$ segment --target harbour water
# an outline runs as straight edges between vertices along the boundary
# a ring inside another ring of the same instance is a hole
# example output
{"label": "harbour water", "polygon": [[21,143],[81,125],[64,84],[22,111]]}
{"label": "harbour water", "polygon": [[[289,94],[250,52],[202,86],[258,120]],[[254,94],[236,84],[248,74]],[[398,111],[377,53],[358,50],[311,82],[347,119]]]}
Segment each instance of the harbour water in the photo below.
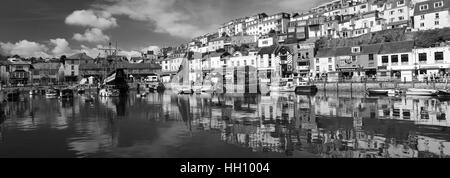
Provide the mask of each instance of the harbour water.
{"label": "harbour water", "polygon": [[73,100],[65,101],[37,96],[33,97],[24,95],[22,101],[1,104],[0,131],[0,157],[110,157],[189,158],[193,157],[208,158],[252,158],[256,157],[285,158],[397,158],[450,157],[450,102],[428,97],[369,97],[352,93],[320,92],[315,96],[304,96],[291,94],[232,96],[202,94],[198,95],[178,95],[168,92],[162,94],[153,94],[140,98],[134,93],[122,98],[104,98],[94,97],[93,101],[84,96],[76,96]]}

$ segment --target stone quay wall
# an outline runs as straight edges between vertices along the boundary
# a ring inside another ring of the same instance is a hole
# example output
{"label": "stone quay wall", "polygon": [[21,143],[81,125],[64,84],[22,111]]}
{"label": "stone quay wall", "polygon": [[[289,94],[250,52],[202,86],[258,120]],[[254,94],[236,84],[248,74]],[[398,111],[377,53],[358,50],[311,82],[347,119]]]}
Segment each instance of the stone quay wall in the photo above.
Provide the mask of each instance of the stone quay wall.
{"label": "stone quay wall", "polygon": [[332,91],[355,92],[364,92],[368,90],[366,89],[381,89],[394,88],[402,90],[406,90],[410,88],[425,89],[439,89],[437,90],[444,89],[450,87],[450,84],[442,83],[401,83],[385,82],[382,82],[378,83],[317,83],[315,84],[321,92],[322,91]]}

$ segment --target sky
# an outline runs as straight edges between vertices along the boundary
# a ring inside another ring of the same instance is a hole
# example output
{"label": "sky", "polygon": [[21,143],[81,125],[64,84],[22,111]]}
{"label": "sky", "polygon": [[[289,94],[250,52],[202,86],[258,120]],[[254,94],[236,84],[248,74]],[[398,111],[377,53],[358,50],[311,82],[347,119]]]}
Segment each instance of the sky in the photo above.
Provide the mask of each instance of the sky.
{"label": "sky", "polygon": [[263,12],[270,14],[281,12],[291,13],[304,11],[327,0],[3,0],[0,9],[0,52],[4,55],[12,55],[16,54],[26,57],[49,57],[72,54],[79,52],[84,52],[93,57],[97,56],[100,48],[104,48],[110,41],[119,46],[123,55],[132,56],[140,55],[139,51],[152,50],[158,47],[175,46],[188,41],[194,37],[210,32],[216,32],[220,25],[230,20]]}

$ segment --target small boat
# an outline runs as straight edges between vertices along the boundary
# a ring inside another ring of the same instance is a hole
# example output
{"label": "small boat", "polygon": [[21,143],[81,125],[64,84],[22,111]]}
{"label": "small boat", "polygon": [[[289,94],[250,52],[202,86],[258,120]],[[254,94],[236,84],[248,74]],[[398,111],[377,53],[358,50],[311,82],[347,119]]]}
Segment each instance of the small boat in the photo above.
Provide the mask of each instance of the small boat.
{"label": "small boat", "polygon": [[120,91],[116,89],[104,88],[105,89],[101,89],[99,93],[99,96],[104,97],[116,97],[120,96]]}
{"label": "small boat", "polygon": [[316,85],[312,85],[307,83],[308,82],[299,82],[295,89],[295,92],[298,94],[314,94],[318,92],[318,89]]}
{"label": "small boat", "polygon": [[450,98],[450,90],[439,90],[437,96],[441,98]]}
{"label": "small boat", "polygon": [[438,90],[424,89],[409,89],[406,91],[406,95],[423,96],[437,96],[439,92]]}
{"label": "small boat", "polygon": [[85,89],[83,88],[78,88],[77,91],[77,93],[81,95],[85,94]]}
{"label": "small boat", "polygon": [[58,97],[59,93],[59,90],[55,89],[49,89],[47,90],[45,96],[46,94],[46,97],[50,98],[54,98]]}
{"label": "small boat", "polygon": [[390,95],[388,96],[396,95],[400,94],[400,91],[395,89],[369,89],[367,90],[369,95],[373,96],[384,95]]}
{"label": "small boat", "polygon": [[39,95],[40,91],[39,93],[39,90],[35,89],[31,89],[29,92],[29,95],[32,96]]}
{"label": "small boat", "polygon": [[293,82],[294,81],[282,81],[284,82],[280,82],[279,85],[274,85],[270,86],[270,89],[268,89],[272,92],[294,92],[296,91],[296,87]]}
{"label": "small boat", "polygon": [[73,90],[69,89],[63,89],[62,91],[61,89],[60,96],[62,99],[70,99],[74,97],[74,95]]}

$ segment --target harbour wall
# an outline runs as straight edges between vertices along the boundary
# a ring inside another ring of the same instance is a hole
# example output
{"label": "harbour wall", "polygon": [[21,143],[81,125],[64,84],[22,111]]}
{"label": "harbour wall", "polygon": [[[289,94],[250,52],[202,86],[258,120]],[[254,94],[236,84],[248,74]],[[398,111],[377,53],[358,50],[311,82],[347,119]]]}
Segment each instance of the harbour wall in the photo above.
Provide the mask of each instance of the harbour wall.
{"label": "harbour wall", "polygon": [[368,90],[366,89],[382,89],[395,88],[401,90],[406,90],[411,88],[424,89],[438,89],[438,90],[446,88],[447,84],[443,83],[397,83],[387,82],[383,82],[381,83],[317,83],[315,84],[321,92],[322,91],[332,91],[355,92],[364,92]]}

